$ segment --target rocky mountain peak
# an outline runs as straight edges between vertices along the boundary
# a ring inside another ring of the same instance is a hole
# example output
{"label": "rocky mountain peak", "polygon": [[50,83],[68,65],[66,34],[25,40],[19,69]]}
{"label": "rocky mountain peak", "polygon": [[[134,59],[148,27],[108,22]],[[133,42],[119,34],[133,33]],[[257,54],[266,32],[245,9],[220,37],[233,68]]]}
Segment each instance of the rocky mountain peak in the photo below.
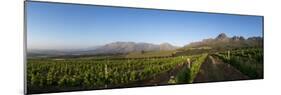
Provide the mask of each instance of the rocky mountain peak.
{"label": "rocky mountain peak", "polygon": [[246,39],[242,36],[233,36],[231,39],[234,41],[239,41],[244,40]]}
{"label": "rocky mountain peak", "polygon": [[217,40],[221,40],[228,39],[227,35],[224,33],[220,33],[216,38]]}

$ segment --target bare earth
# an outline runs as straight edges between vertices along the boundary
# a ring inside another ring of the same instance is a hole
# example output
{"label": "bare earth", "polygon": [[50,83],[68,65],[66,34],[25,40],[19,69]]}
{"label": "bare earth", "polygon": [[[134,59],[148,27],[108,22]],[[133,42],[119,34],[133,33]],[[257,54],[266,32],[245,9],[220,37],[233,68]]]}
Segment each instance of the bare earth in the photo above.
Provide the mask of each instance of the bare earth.
{"label": "bare earth", "polygon": [[241,73],[240,71],[233,67],[229,64],[223,62],[223,61],[216,57],[210,56],[208,56],[207,60],[203,63],[201,67],[199,72],[193,82],[193,83],[208,82],[226,81],[234,80],[238,80],[249,79],[249,77]]}

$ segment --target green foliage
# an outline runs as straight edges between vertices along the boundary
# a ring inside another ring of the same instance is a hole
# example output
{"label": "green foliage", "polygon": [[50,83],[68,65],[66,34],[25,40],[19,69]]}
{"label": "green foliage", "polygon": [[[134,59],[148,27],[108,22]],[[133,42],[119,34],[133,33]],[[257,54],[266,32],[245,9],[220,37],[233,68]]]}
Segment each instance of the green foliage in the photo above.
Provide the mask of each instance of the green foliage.
{"label": "green foliage", "polygon": [[125,57],[130,58],[149,58],[156,57],[154,58],[161,57],[168,57],[172,56],[175,51],[152,51],[148,52],[143,51],[139,52],[132,52],[130,53]]}
{"label": "green foliage", "polygon": [[198,56],[196,60],[195,58],[195,60],[192,64],[192,65],[190,69],[190,76],[189,83],[192,83],[197,74],[200,70],[201,65],[202,65],[205,60],[207,56],[207,54],[203,54],[203,55],[199,57]]}
{"label": "green foliage", "polygon": [[239,49],[230,51],[229,56],[227,52],[223,52],[215,54],[217,56],[225,62],[230,64],[239,70],[244,74],[254,79],[259,78],[263,78],[263,50],[260,48],[250,48],[246,49]]}
{"label": "green foliage", "polygon": [[200,55],[192,56],[191,59],[192,59],[191,66],[192,67],[181,70],[179,74],[176,77],[176,82],[179,83],[192,83],[194,79],[199,71],[201,66],[205,60],[207,56],[207,54],[204,54]]}
{"label": "green foliage", "polygon": [[105,59],[77,58],[57,60],[51,58],[35,59],[28,59],[27,68],[27,77],[28,75],[27,81],[29,88],[33,89],[44,88],[53,88],[55,87],[60,88],[73,87],[94,88],[104,88],[116,85],[125,85],[132,82],[137,81],[143,80],[154,76],[163,72],[166,72],[174,68],[175,66],[184,64],[186,60],[187,56],[182,56],[178,57],[154,58],[130,59],[109,59],[103,58]]}
{"label": "green foliage", "polygon": [[183,70],[177,75],[176,79],[176,83],[189,83],[189,82],[191,78],[191,76],[190,69],[185,69]]}

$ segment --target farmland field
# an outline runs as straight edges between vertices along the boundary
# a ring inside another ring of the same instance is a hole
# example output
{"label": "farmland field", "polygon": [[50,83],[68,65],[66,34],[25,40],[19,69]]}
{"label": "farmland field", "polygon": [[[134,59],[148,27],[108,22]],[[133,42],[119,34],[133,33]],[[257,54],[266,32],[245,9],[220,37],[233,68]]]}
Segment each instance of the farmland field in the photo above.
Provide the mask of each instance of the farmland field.
{"label": "farmland field", "polygon": [[88,89],[95,89],[118,88],[126,87],[149,86],[160,85],[193,83],[208,82],[233,80],[252,79],[258,79],[263,77],[263,52],[261,48],[241,48],[211,53],[207,53],[182,56],[157,56],[153,57],[149,55],[148,56],[138,55],[143,57],[130,58],[126,57],[122,58],[118,57],[99,56],[83,57],[77,57],[73,58],[65,57],[35,58],[29,58],[27,65],[27,79],[28,87],[32,93],[43,92],[51,92],[75,90]]}
{"label": "farmland field", "polygon": [[250,77],[251,78],[255,79],[259,78],[263,78],[263,49],[261,48],[252,48],[248,49],[244,49],[229,51],[222,52],[214,54],[216,56],[217,56],[224,61],[224,62],[229,64],[233,66],[239,70],[244,74]]}
{"label": "farmland field", "polygon": [[[190,83],[194,78],[200,66],[208,54],[200,54],[202,55],[186,56],[169,57],[157,58],[143,58],[135,59],[131,58],[119,59],[99,59],[71,58],[42,58],[28,59],[27,68],[27,81],[30,88],[32,92],[40,92],[43,88],[45,92],[46,91],[62,91],[66,90],[93,89],[97,89],[119,87],[127,87],[126,84],[131,85],[143,86],[148,85],[159,85],[160,82],[163,84],[169,84],[168,82],[159,81],[155,83],[151,83],[147,82],[146,84],[138,84],[139,80],[140,81],[146,80],[151,78],[161,74],[166,73],[178,67],[186,66],[188,63],[188,59],[190,62],[190,72],[187,73],[186,77],[180,78],[186,81],[179,81],[182,83]],[[178,79],[176,75],[175,73],[174,78]],[[172,83],[180,82],[176,80]],[[166,80],[170,80],[169,78]]]}

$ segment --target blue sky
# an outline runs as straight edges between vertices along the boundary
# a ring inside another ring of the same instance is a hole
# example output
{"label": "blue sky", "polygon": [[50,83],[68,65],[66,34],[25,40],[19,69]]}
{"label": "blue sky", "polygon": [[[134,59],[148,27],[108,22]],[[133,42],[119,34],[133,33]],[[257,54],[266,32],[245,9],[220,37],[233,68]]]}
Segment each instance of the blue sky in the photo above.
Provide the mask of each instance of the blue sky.
{"label": "blue sky", "polygon": [[208,38],[214,38],[220,33],[225,33],[229,36],[233,36],[235,35],[247,37],[254,36],[262,36],[262,17],[258,16],[241,16],[237,15],[215,14],[188,12],[153,10],[141,9],[123,8],[109,7],[93,6],[66,4],[50,3],[34,2],[27,2],[27,44],[29,49],[75,49],[92,47],[118,41],[135,42],[144,42],[158,44],[164,43],[166,42],[178,46],[183,46],[191,42],[198,41]]}

